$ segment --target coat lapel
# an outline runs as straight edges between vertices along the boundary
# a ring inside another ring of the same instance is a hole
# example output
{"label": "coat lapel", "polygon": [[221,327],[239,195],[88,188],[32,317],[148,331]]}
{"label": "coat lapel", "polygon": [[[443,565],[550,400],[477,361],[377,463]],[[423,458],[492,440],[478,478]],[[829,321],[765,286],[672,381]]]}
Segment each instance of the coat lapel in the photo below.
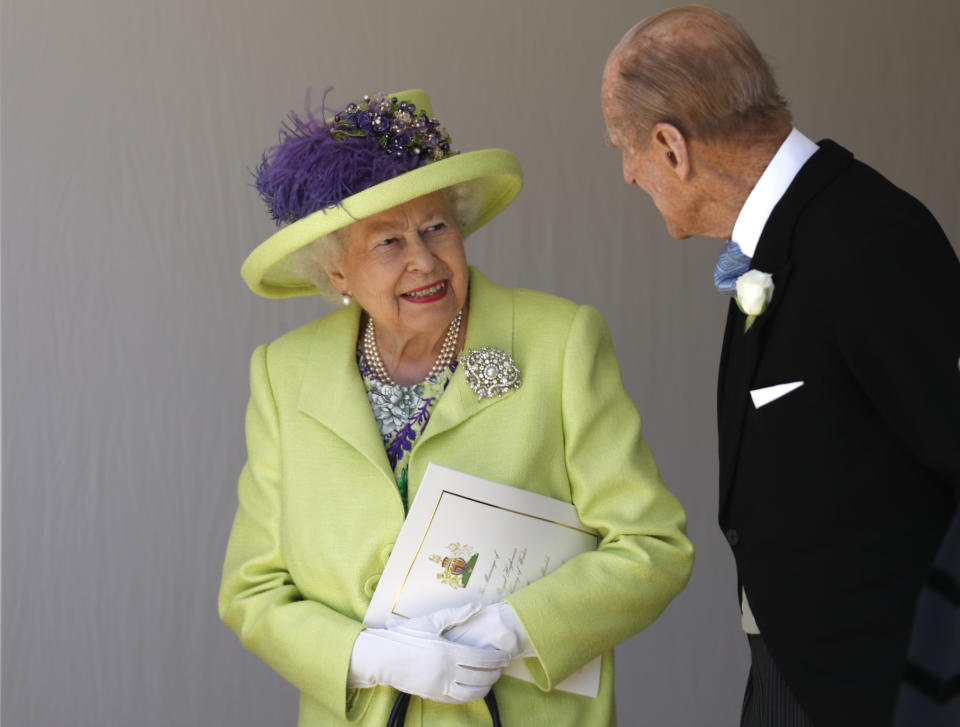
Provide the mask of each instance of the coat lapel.
{"label": "coat lapel", "polygon": [[750,268],[772,273],[775,289],[770,304],[748,332],[744,332],[745,318],[731,299],[729,308],[718,380],[718,402],[720,481],[720,509],[721,521],[734,480],[753,378],[762,349],[766,330],[775,323],[778,304],[786,294],[792,271],[790,256],[794,226],[805,206],[851,163],[852,154],[833,142],[826,140],[819,143],[820,148],[802,168],[772,212],[761,234]]}
{"label": "coat lapel", "polygon": [[388,461],[383,441],[372,412],[356,362],[356,347],[361,311],[357,305],[334,312],[319,320],[309,353],[299,399],[299,409],[332,431],[358,451],[393,481],[393,474]]}
{"label": "coat lapel", "polygon": [[[514,320],[513,295],[511,291],[493,283],[477,270],[471,267],[470,276],[469,315],[463,352],[487,346],[498,348],[513,357],[513,338]],[[511,396],[515,392],[509,392],[500,397],[478,400],[478,396],[468,384],[461,365],[453,376],[447,389],[438,402],[426,429],[418,440],[418,445],[449,430],[476,414]]]}

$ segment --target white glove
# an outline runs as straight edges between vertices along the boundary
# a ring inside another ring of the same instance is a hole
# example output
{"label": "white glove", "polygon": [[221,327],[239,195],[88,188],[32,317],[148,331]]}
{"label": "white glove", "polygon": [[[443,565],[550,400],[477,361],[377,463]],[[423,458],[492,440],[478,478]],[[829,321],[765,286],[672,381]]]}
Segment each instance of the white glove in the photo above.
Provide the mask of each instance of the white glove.
{"label": "white glove", "polygon": [[523,626],[510,605],[505,602],[498,602],[485,607],[480,602],[471,602],[462,606],[438,610],[419,617],[408,619],[393,615],[388,618],[386,624],[388,629],[395,632],[428,637],[441,637],[455,643],[490,649],[496,649],[508,653],[511,659],[537,655]]}
{"label": "white glove", "polygon": [[352,651],[347,685],[353,689],[383,685],[391,686],[401,691],[434,701],[450,703],[464,703],[483,698],[509,663],[510,656],[500,651],[452,643],[444,639],[368,628],[358,635]]}

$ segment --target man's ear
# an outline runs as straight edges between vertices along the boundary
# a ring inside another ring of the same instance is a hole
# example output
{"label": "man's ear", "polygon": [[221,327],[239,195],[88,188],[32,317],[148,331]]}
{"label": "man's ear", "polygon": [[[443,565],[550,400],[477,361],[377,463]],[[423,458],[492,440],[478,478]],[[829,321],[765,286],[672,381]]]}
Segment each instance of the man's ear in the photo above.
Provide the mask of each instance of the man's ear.
{"label": "man's ear", "polygon": [[688,143],[684,136],[676,126],[663,122],[655,124],[651,132],[651,143],[657,155],[668,170],[677,175],[681,180],[685,180],[689,177],[691,169]]}

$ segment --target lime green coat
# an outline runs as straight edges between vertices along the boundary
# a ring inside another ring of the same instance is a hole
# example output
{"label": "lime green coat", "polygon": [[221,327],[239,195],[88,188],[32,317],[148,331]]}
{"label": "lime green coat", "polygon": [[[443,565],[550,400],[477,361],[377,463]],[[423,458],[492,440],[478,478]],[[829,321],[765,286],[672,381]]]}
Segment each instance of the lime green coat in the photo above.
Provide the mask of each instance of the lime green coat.
{"label": "lime green coat", "polygon": [[[504,676],[494,687],[506,727],[602,726],[615,724],[612,648],[650,624],[687,582],[694,558],[681,505],[666,488],[641,433],[640,415],[624,390],[608,329],[597,310],[541,293],[499,287],[472,269],[466,349],[492,345],[512,355],[521,371],[522,387],[498,399],[479,401],[458,369],[411,453],[409,476],[411,502],[429,461],[575,504],[583,523],[601,534],[599,549],[579,556],[508,598],[539,655],[526,661],[537,685]],[[346,685],[350,655],[368,604],[404,519],[404,508],[354,359],[360,312],[355,306],[322,317],[254,351],[251,366],[251,396],[246,419],[248,459],[239,479],[239,505],[226,553],[219,603],[221,616],[246,646],[301,690],[299,726],[384,725],[397,692],[387,687],[352,691]],[[491,724],[483,701],[451,706],[413,698],[406,724],[430,727]],[[550,689],[586,662],[603,654],[600,695],[594,699]]]}

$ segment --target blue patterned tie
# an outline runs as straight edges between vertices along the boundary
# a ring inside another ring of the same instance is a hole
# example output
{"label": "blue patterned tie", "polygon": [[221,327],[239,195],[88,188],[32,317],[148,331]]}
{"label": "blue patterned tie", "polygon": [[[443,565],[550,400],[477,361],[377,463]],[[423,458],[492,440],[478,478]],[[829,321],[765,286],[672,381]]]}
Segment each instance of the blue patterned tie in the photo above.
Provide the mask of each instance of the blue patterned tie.
{"label": "blue patterned tie", "polygon": [[736,242],[730,241],[724,247],[718,259],[714,274],[714,282],[717,289],[721,294],[734,294],[736,290],[736,279],[749,269],[752,258],[744,254]]}

